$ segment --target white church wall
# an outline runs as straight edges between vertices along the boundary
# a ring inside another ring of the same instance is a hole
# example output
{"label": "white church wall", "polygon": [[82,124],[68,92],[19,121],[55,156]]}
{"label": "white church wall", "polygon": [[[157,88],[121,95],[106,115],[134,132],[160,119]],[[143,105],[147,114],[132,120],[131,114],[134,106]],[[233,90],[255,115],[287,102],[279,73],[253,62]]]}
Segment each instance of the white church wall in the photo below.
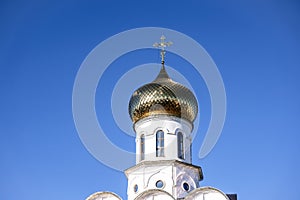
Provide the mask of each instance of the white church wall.
{"label": "white church wall", "polygon": [[[191,143],[191,137],[192,125],[185,120],[176,117],[166,116],[159,116],[155,117],[151,116],[151,117],[143,119],[134,124],[134,128],[136,132],[136,164],[142,161],[153,160],[168,160],[175,159],[183,161],[191,164],[191,159],[189,147]],[[160,130],[164,131],[164,156],[156,156],[156,132]],[[184,136],[184,159],[178,158],[178,154],[177,135],[175,134],[180,130]],[[144,155],[144,159],[142,159],[141,152],[141,136],[143,135],[145,136],[144,147],[145,148]]]}

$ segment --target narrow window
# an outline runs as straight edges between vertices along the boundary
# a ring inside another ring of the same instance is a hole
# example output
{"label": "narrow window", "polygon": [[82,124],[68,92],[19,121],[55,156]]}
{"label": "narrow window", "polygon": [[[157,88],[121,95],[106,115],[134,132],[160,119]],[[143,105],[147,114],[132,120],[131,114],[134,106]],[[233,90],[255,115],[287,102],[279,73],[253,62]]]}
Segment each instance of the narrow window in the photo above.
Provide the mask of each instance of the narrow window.
{"label": "narrow window", "polygon": [[138,185],[136,183],[134,186],[134,191],[135,193],[138,192]]}
{"label": "narrow window", "polygon": [[160,131],[157,131],[156,136],[156,157],[163,157],[164,155],[164,132],[162,130],[158,130]]}
{"label": "narrow window", "polygon": [[182,132],[178,132],[177,134],[177,138],[178,154],[178,158],[180,159],[184,159],[184,145],[183,136]]}
{"label": "narrow window", "polygon": [[141,146],[141,160],[144,160],[145,158],[145,136],[143,133],[141,136],[141,141],[140,146],[141,144],[140,148]]}

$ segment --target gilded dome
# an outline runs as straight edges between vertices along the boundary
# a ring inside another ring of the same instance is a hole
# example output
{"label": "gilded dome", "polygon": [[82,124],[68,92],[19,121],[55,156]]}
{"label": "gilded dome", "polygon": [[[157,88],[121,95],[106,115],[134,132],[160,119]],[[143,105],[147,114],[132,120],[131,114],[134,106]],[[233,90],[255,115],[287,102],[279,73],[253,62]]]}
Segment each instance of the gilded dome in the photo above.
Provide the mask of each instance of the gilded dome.
{"label": "gilded dome", "polygon": [[192,123],[195,119],[197,115],[198,110],[198,106],[196,98],[190,90],[184,86],[170,79],[163,65],[161,70],[156,79],[152,82],[141,87],[135,91],[131,97],[129,104],[129,114],[131,118],[134,123],[141,119],[149,116],[158,115],[167,115],[174,116],[185,119]]}

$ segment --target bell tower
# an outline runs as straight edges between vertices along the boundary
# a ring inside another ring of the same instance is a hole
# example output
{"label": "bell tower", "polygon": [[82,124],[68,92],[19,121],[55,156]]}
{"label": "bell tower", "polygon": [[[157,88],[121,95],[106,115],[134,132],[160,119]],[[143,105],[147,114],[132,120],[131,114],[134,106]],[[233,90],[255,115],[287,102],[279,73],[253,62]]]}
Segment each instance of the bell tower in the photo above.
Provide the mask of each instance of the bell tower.
{"label": "bell tower", "polygon": [[[133,93],[129,103],[129,114],[133,122],[134,130],[136,134],[136,165],[126,170],[125,173],[128,179],[128,187],[127,192],[128,196],[128,200],[140,199],[148,193],[169,195],[171,199],[184,199],[190,192],[199,187],[199,183],[203,178],[201,167],[192,165],[191,150],[193,123],[198,113],[198,103],[193,93],[186,87],[172,80],[167,73],[165,67],[165,47],[172,45],[172,42],[166,42],[163,35],[160,42],[154,44],[154,46],[160,48],[161,62],[161,69],[158,75],[152,82],[142,86]],[[160,197],[151,196],[156,200]]]}

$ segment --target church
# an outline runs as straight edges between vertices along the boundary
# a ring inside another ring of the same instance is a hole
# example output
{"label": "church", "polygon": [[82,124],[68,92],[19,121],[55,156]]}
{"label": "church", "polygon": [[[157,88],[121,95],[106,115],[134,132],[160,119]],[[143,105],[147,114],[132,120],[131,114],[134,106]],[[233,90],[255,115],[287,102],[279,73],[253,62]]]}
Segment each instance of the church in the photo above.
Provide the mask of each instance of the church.
{"label": "church", "polygon": [[[161,62],[161,70],[155,79],[150,83],[144,85],[134,91],[129,102],[129,114],[132,121],[134,130],[136,134],[136,165],[128,169],[124,172],[128,180],[127,195],[127,200],[237,200],[237,194],[226,194],[220,190],[212,187],[200,187],[200,181],[204,179],[201,167],[192,164],[192,139],[193,123],[198,113],[198,103],[196,98],[193,93],[186,87],[181,84],[174,81],[170,78],[165,68],[165,48],[171,45],[171,42],[166,42],[163,35],[160,42],[153,45],[160,48]],[[88,197],[86,200],[122,200],[119,196],[111,192],[96,192]]]}

